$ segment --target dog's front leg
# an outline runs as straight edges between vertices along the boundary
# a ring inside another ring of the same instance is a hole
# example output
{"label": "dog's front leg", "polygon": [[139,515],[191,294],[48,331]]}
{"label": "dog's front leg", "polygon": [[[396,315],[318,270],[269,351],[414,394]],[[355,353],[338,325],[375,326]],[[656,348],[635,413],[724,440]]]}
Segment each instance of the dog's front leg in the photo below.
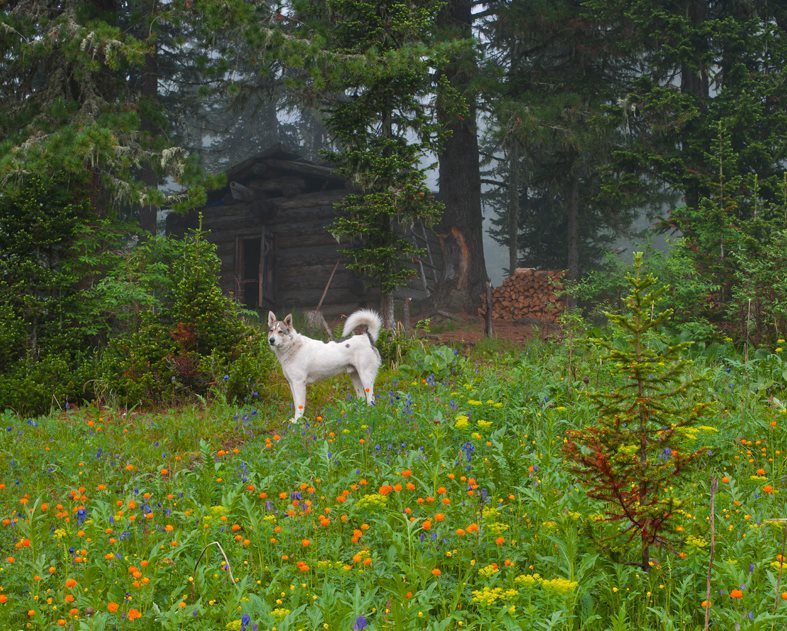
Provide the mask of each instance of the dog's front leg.
{"label": "dog's front leg", "polygon": [[292,423],[297,423],[298,419],[304,414],[306,399],[306,385],[305,381],[299,380],[290,380],[290,386],[293,398],[294,410],[294,416],[291,420]]}

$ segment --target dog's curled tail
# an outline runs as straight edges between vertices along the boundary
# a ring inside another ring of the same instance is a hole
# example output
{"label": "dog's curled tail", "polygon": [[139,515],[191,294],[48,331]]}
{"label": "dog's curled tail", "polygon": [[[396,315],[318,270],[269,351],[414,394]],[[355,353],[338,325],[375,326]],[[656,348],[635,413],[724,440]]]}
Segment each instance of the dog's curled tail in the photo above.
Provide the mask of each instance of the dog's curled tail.
{"label": "dog's curled tail", "polygon": [[345,322],[342,335],[346,337],[350,335],[359,325],[365,325],[370,336],[375,343],[377,340],[383,323],[379,314],[373,310],[369,309],[363,309],[354,312],[349,316]]}

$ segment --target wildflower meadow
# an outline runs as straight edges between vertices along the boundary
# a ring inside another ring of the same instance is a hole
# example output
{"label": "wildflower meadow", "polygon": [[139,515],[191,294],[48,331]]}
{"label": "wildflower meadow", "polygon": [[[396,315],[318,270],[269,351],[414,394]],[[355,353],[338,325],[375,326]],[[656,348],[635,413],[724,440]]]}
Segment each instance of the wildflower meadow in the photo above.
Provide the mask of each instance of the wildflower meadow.
{"label": "wildflower meadow", "polygon": [[[787,624],[787,580],[785,562],[787,411],[784,404],[787,373],[781,345],[742,353],[724,339],[686,351],[691,373],[704,379],[702,395],[712,405],[709,420],[681,431],[681,440],[701,456],[701,465],[667,489],[673,501],[667,541],[653,546],[647,569],[639,567],[636,546],[627,542],[622,522],[609,520],[606,504],[591,499],[569,470],[564,453],[567,432],[593,424],[597,411],[587,393],[616,387],[596,351],[536,340],[521,348],[492,341],[467,349],[422,345],[380,375],[375,407],[353,399],[349,382],[338,379],[311,386],[308,413],[298,425],[287,423],[289,399],[282,375],[272,372],[281,396],[260,397],[252,392],[242,408],[225,402],[219,389],[201,405],[153,411],[82,407],[31,419],[5,412],[0,435],[0,627],[7,629],[233,629],[703,629],[706,616],[714,629],[783,629]],[[674,449],[664,448],[657,458],[675,458]]]}

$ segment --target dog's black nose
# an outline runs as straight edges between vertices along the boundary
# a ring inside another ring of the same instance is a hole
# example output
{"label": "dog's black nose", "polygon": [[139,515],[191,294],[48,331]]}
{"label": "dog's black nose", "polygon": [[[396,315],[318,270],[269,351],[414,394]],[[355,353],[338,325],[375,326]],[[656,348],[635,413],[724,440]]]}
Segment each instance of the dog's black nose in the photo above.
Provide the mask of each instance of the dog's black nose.
{"label": "dog's black nose", "polygon": [[275,341],[275,339],[274,337],[270,337],[269,339],[269,343],[270,345],[274,345]]}

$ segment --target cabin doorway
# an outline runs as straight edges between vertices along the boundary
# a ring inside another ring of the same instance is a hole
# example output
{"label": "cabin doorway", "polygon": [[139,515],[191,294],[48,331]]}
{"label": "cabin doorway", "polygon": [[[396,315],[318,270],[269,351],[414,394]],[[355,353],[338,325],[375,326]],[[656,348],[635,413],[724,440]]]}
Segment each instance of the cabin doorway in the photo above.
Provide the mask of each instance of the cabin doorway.
{"label": "cabin doorway", "polygon": [[263,229],[261,233],[246,235],[237,235],[236,242],[235,271],[238,288],[238,300],[246,307],[250,309],[267,309],[272,306],[275,294],[273,267],[274,254],[273,237]]}

